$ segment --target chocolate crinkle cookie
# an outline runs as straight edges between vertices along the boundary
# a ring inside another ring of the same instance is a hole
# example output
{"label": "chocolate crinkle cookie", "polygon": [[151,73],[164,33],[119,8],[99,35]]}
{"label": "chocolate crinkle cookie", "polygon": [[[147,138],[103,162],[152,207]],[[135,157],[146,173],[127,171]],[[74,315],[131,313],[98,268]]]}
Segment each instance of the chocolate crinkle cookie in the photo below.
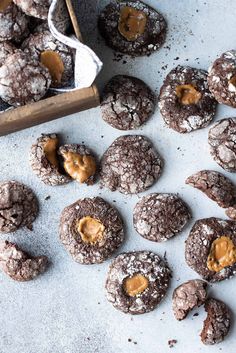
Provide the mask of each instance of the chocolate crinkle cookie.
{"label": "chocolate crinkle cookie", "polygon": [[42,19],[47,19],[49,7],[52,1],[53,0],[13,0],[16,5],[26,14],[29,16],[30,16]]}
{"label": "chocolate crinkle cookie", "polygon": [[11,42],[5,41],[7,42],[0,42],[0,67],[4,64],[9,55],[15,54],[14,53],[16,49],[16,48]]}
{"label": "chocolate crinkle cookie", "polygon": [[89,198],[81,199],[63,210],[60,221],[60,237],[61,241],[74,260],[82,264],[90,264],[101,263],[108,259],[122,243],[124,239],[123,223],[119,214],[116,209],[109,205],[106,201],[99,197]]}
{"label": "chocolate crinkle cookie", "polygon": [[46,31],[42,32],[33,34],[24,41],[21,48],[29,56],[36,59],[49,70],[52,80],[51,87],[57,88],[62,87],[70,86],[73,80],[74,72],[74,57],[75,51],[61,42],[54,38],[50,31]]}
{"label": "chocolate crinkle cookie", "polygon": [[217,101],[222,104],[225,104],[232,107],[236,108],[236,50],[232,50],[224,53],[217,59],[215,61],[209,70],[208,80],[209,88],[212,93]]}
{"label": "chocolate crinkle cookie", "polygon": [[208,137],[208,141],[210,148],[210,152],[216,162],[224,169],[229,172],[236,172],[236,118],[227,118],[221,120],[214,125],[209,131]]}
{"label": "chocolate crinkle cookie", "polygon": [[32,257],[28,254],[20,249],[17,245],[8,241],[0,241],[0,269],[5,272],[5,274],[12,278],[13,280],[20,281],[28,281],[33,279],[45,271],[48,264],[48,260],[46,256],[42,256]]}
{"label": "chocolate crinkle cookie", "polygon": [[187,133],[207,126],[211,121],[215,115],[217,103],[209,90],[207,80],[207,73],[206,71],[186,66],[177,66],[168,74],[160,91],[159,102],[159,108],[166,124],[174,130],[180,133]]}
{"label": "chocolate crinkle cookie", "polygon": [[185,252],[185,258],[188,265],[204,279],[210,282],[216,282],[232,277],[236,272],[236,222],[223,220],[212,217],[213,218],[199,219],[194,225],[186,241]]}
{"label": "chocolate crinkle cookie", "polygon": [[22,41],[29,33],[28,28],[28,19],[26,15],[10,0],[1,0],[0,7],[0,42],[3,41],[12,40],[18,43]]}
{"label": "chocolate crinkle cookie", "polygon": [[142,125],[153,114],[155,107],[155,95],[145,83],[139,79],[134,77],[122,75],[116,75],[106,85],[101,98],[101,104],[102,118],[113,127],[122,130],[127,130],[136,129]]}
{"label": "chocolate crinkle cookie", "polygon": [[16,107],[32,103],[37,101],[41,99],[46,93],[51,83],[51,78],[48,69],[42,65],[38,62],[28,57],[27,55],[20,51],[17,52],[9,56],[5,62],[0,68],[0,97],[6,102],[11,105]]}
{"label": "chocolate crinkle cookie", "polygon": [[155,308],[165,296],[168,288],[171,276],[171,272],[166,262],[161,259],[157,254],[147,251],[139,251],[135,252],[128,252],[117,256],[110,266],[106,282],[106,294],[108,301],[112,303],[115,308],[129,314],[141,314],[149,312],[155,309]]}
{"label": "chocolate crinkle cookie", "polygon": [[119,52],[133,56],[149,55],[153,52],[159,49],[164,42],[166,37],[167,24],[163,16],[158,12],[149,6],[140,1],[115,1],[107,5],[100,14],[98,22],[98,27],[108,46]]}
{"label": "chocolate crinkle cookie", "polygon": [[60,147],[58,153],[62,156],[64,161],[63,164],[64,169],[69,176],[73,179],[81,183],[86,183],[87,185],[91,185],[94,183],[96,171],[96,161],[94,156],[90,150],[85,145],[73,144],[67,144]]}
{"label": "chocolate crinkle cookie", "polygon": [[208,196],[212,200],[216,202],[219,206],[223,208],[227,208],[236,205],[236,187],[231,181],[231,180],[226,177],[222,174],[218,172],[210,170],[202,170],[192,175],[186,179],[186,183],[200,190]]}
{"label": "chocolate crinkle cookie", "polygon": [[207,317],[204,322],[203,328],[201,334],[200,334],[202,342],[206,345],[211,345],[216,344],[222,342],[229,332],[231,324],[231,315],[230,310],[227,305],[223,302],[217,299],[209,298],[205,304],[205,309],[207,313]]}
{"label": "chocolate crinkle cookie", "polygon": [[204,304],[207,298],[207,282],[203,281],[199,279],[190,280],[182,284],[175,289],[172,296],[172,307],[175,318],[180,321],[186,318],[186,317],[191,310]]}
{"label": "chocolate crinkle cookie", "polygon": [[150,141],[146,137],[139,135],[125,135],[127,136],[122,136],[116,139],[103,155],[101,162],[101,185],[106,187],[113,191],[117,190],[125,194],[135,194],[144,191],[154,184],[154,183],[160,176],[163,164],[162,160]]}
{"label": "chocolate crinkle cookie", "polygon": [[191,215],[189,209],[182,199],[176,195],[172,194],[160,194],[154,193],[143,197],[136,205],[133,214],[133,223],[136,230],[141,236],[149,240],[157,242],[165,241],[181,231],[190,219]]}
{"label": "chocolate crinkle cookie", "polygon": [[30,153],[30,163],[33,171],[44,183],[52,186],[64,184],[70,182],[71,178],[65,174],[63,170],[61,170],[57,152],[59,140],[57,134],[44,134],[38,138],[31,148]]}
{"label": "chocolate crinkle cookie", "polygon": [[26,226],[28,229],[32,230],[32,224],[37,216],[38,212],[38,203],[36,197],[30,188],[29,188],[23,184],[16,181],[8,181],[0,183],[0,231],[5,233],[12,232],[16,231],[18,228]]}

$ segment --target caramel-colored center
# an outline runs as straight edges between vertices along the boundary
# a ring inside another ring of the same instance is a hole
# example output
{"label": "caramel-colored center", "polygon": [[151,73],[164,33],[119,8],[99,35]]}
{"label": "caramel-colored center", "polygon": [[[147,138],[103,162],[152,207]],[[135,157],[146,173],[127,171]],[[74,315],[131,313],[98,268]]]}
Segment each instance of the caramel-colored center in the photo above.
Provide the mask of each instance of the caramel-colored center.
{"label": "caramel-colored center", "polygon": [[187,85],[180,85],[176,87],[176,94],[179,99],[180,103],[184,105],[190,105],[197,104],[201,98],[201,93],[197,91],[195,87],[194,86],[190,84],[185,84]]}
{"label": "caramel-colored center", "polygon": [[121,35],[127,39],[129,41],[135,41],[138,37],[144,33],[147,21],[147,17],[145,13],[129,6],[126,6],[121,9],[120,14],[118,29]]}
{"label": "caramel-colored center", "polygon": [[127,294],[132,297],[136,296],[136,295],[140,294],[145,291],[148,287],[149,283],[147,278],[140,274],[139,274],[134,275],[134,276],[126,278],[124,282],[124,289]]}
{"label": "caramel-colored center", "polygon": [[232,77],[229,81],[229,83],[236,87],[236,75]]}
{"label": "caramel-colored center", "polygon": [[85,216],[87,217],[84,217],[78,221],[77,228],[80,234],[83,241],[83,242],[94,245],[103,239],[105,227],[100,221],[89,216]]}
{"label": "caramel-colored center", "polygon": [[46,67],[47,67],[52,78],[52,80],[54,84],[61,83],[63,72],[64,74],[64,65],[62,60],[60,56],[57,52],[50,50],[49,50],[41,53],[40,58],[40,62]]}
{"label": "caramel-colored center", "polygon": [[56,138],[50,138],[44,145],[44,152],[47,159],[53,166],[58,167],[58,163],[56,151],[58,143],[58,139]]}
{"label": "caramel-colored center", "polygon": [[0,0],[0,12],[4,12],[12,2],[12,0]]}
{"label": "caramel-colored center", "polygon": [[217,272],[221,271],[225,267],[233,265],[236,261],[236,248],[230,238],[226,236],[222,236],[213,241],[207,261],[207,265],[208,269],[212,271]]}
{"label": "caramel-colored center", "polygon": [[77,153],[72,152],[68,152],[63,155],[64,159],[65,157],[64,167],[67,173],[74,179],[82,183],[86,181],[90,177],[94,175],[96,171],[96,163],[93,157],[88,155],[80,155]]}

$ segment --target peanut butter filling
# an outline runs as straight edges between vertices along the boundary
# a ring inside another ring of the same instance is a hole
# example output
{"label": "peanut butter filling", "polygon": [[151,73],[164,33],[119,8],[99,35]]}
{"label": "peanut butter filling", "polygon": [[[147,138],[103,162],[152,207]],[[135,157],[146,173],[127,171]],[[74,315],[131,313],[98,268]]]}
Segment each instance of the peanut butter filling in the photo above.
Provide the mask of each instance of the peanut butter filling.
{"label": "peanut butter filling", "polygon": [[233,265],[236,261],[236,248],[230,238],[226,236],[222,236],[213,241],[207,261],[207,266],[209,270],[216,272],[218,272],[225,268],[225,267]]}
{"label": "peanut butter filling", "polygon": [[0,3],[0,12],[4,12],[12,2],[12,0],[1,0]]}
{"label": "peanut butter filling", "polygon": [[69,175],[74,179],[82,183],[89,179],[89,177],[93,176],[95,174],[96,170],[96,163],[93,157],[89,155],[79,155],[78,153],[72,152],[68,152],[64,154],[63,153],[64,160],[65,158],[64,164],[64,168]]}
{"label": "peanut butter filling", "polygon": [[236,75],[234,75],[229,81],[229,83],[236,87]]}
{"label": "peanut butter filling", "polygon": [[134,297],[139,294],[140,294],[145,291],[148,287],[149,283],[148,279],[144,276],[140,274],[136,274],[135,276],[129,277],[124,280],[124,284],[123,284],[125,292],[129,295],[129,296]]}
{"label": "peanut butter filling", "polygon": [[61,83],[63,72],[64,74],[64,65],[62,60],[60,56],[57,52],[51,50],[47,50],[47,51],[42,52],[40,56],[40,62],[46,67],[47,67],[52,78],[52,80],[54,84]]}
{"label": "peanut butter filling", "polygon": [[144,33],[147,21],[147,17],[145,13],[142,11],[136,10],[135,8],[128,6],[126,6],[121,9],[120,14],[118,29],[121,35],[127,39],[129,41],[135,41],[138,37]]}
{"label": "peanut butter filling", "polygon": [[86,216],[79,220],[77,226],[78,232],[79,232],[84,243],[90,244],[93,245],[97,243],[103,239],[105,227],[100,221],[89,216]]}
{"label": "peanut butter filling", "polygon": [[45,155],[47,159],[53,166],[58,167],[58,163],[56,151],[58,143],[58,139],[56,138],[51,138],[45,143],[43,148],[44,150]]}
{"label": "peanut butter filling", "polygon": [[194,86],[190,84],[185,84],[187,85],[180,85],[176,87],[176,94],[179,99],[180,103],[183,105],[190,105],[197,104],[201,98],[201,96],[202,96],[200,92],[198,92]]}

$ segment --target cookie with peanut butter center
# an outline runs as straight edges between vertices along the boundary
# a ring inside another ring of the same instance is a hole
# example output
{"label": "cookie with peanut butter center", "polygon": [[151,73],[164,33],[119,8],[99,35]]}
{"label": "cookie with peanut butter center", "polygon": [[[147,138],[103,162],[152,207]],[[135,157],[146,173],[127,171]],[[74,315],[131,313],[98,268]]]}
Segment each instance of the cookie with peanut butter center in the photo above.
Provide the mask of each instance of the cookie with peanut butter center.
{"label": "cookie with peanut butter center", "polygon": [[228,221],[212,217],[211,218],[201,219],[196,221],[186,241],[185,250],[185,255],[186,263],[204,279],[210,282],[217,282],[231,277],[236,274],[236,222],[232,221]]}
{"label": "cookie with peanut butter center", "polygon": [[209,69],[208,80],[209,89],[215,98],[219,103],[224,104],[236,108],[236,50],[231,50],[224,53],[218,58],[215,61]]}
{"label": "cookie with peanut butter center", "polygon": [[153,113],[155,108],[155,96],[151,89],[141,80],[135,77],[123,75],[116,75],[106,85],[103,91],[100,108],[101,106],[102,118],[111,126],[120,130],[127,130],[136,129],[146,122]]}
{"label": "cookie with peanut butter center", "polygon": [[29,16],[30,16],[42,19],[47,19],[48,15],[49,7],[52,1],[53,0],[13,0],[16,5],[26,14]]}
{"label": "cookie with peanut butter center", "polygon": [[17,43],[19,43],[26,38],[29,33],[28,26],[29,21],[26,15],[14,4],[12,0],[1,0],[0,5],[0,42],[8,41],[12,40]]}
{"label": "cookie with peanut butter center", "polygon": [[141,1],[115,1],[107,5],[102,11],[99,16],[98,23],[98,27],[101,34],[105,40],[107,45],[119,52],[133,56],[138,56],[149,55],[160,48],[165,41],[167,28],[167,24],[163,16],[157,11]]}
{"label": "cookie with peanut butter center", "polygon": [[87,198],[81,199],[64,209],[61,215],[60,222],[60,227],[59,231],[60,235],[60,240],[75,261],[84,264],[90,264],[101,263],[108,259],[119,247],[122,243],[124,239],[123,223],[118,211],[103,199],[99,197]]}
{"label": "cookie with peanut butter center", "polygon": [[49,70],[52,80],[51,87],[57,88],[70,86],[72,84],[74,75],[74,57],[75,51],[61,42],[54,38],[48,30],[38,33],[32,34],[23,42],[22,46],[22,50],[28,55],[36,59]]}
{"label": "cookie with peanut butter center", "polygon": [[58,158],[58,150],[59,138],[57,134],[42,134],[31,147],[29,160],[32,169],[36,176],[42,180],[45,184],[53,186],[57,185],[61,185],[69,182],[72,180],[70,176],[66,175],[65,171],[61,168],[59,159]]}
{"label": "cookie with peanut butter center", "polygon": [[13,54],[8,56],[4,64],[0,68],[0,96],[7,104],[17,107],[33,103],[44,97],[48,90],[51,83],[51,77],[47,68],[39,63],[38,61],[31,58],[20,50],[18,50]]}
{"label": "cookie with peanut butter center", "polygon": [[168,289],[171,277],[171,272],[166,261],[165,261],[158,255],[152,252],[146,251],[135,251],[118,255],[112,263],[109,269],[105,286],[106,288],[106,296],[109,302],[117,309],[125,313],[134,314],[143,314],[154,310],[165,296]]}
{"label": "cookie with peanut butter center", "polygon": [[159,179],[163,166],[163,162],[160,156],[150,141],[146,137],[139,135],[126,135],[118,138],[114,141],[104,154],[101,161],[100,183],[102,187],[106,187],[113,191],[117,190],[122,193],[127,194],[135,194],[144,191],[150,187]]}
{"label": "cookie with peanut butter center", "polygon": [[153,193],[143,197],[136,205],[133,212],[133,223],[136,230],[141,236],[149,240],[157,242],[166,241],[183,230],[183,229],[191,218],[191,214],[188,207],[182,199],[176,195],[172,194],[163,194]]}
{"label": "cookie with peanut butter center", "polygon": [[64,161],[63,163],[64,169],[69,176],[80,183],[85,183],[88,185],[92,185],[94,182],[97,167],[96,165],[96,161],[95,157],[89,149],[85,145],[73,144],[68,144],[60,147],[58,153],[62,156]]}
{"label": "cookie with peanut butter center", "polygon": [[223,168],[227,171],[232,172],[236,172],[236,118],[227,118],[221,120],[214,124],[214,126],[209,130],[208,137],[208,141],[210,148],[210,152],[216,162]]}
{"label": "cookie with peanut butter center", "polygon": [[187,66],[178,66],[169,72],[160,90],[159,101],[159,107],[164,120],[168,127],[180,133],[188,133],[192,131],[206,127],[212,120],[216,112],[217,103],[209,90],[207,80],[207,72],[203,70],[197,69]]}

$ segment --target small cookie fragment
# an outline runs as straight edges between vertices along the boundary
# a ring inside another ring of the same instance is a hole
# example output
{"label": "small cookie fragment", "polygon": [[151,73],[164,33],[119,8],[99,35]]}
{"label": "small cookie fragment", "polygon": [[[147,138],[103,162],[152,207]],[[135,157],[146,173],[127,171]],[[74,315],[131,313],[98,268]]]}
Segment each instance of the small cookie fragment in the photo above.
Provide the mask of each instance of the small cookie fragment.
{"label": "small cookie fragment", "polygon": [[153,114],[155,107],[155,95],[147,85],[141,80],[134,77],[122,75],[116,75],[106,85],[102,95],[100,108],[101,106],[102,118],[111,126],[120,130],[127,130],[136,129],[146,122],[149,117]]}
{"label": "small cookie fragment", "polygon": [[226,118],[228,119],[223,119],[216,123],[209,131],[208,137],[208,141],[210,148],[210,152],[214,159],[221,167],[227,171],[232,172],[236,172],[236,118]]}
{"label": "small cookie fragment", "polygon": [[209,88],[215,98],[219,103],[227,105],[236,108],[236,50],[231,50],[224,53],[217,59],[215,61],[209,70],[208,81]]}
{"label": "small cookie fragment", "polygon": [[61,241],[74,260],[82,264],[90,264],[101,263],[108,259],[121,244],[124,239],[123,223],[119,214],[116,209],[110,206],[106,201],[99,197],[87,198],[81,199],[64,209],[61,215],[60,224],[60,237]]}
{"label": "small cookie fragment", "polygon": [[207,296],[207,292],[206,290],[207,286],[207,282],[197,279],[195,280],[190,280],[182,284],[175,289],[172,296],[172,307],[175,318],[180,321],[186,318],[186,317],[191,310],[196,307],[199,307],[205,303]]}
{"label": "small cookie fragment", "polygon": [[116,1],[107,5],[100,14],[98,22],[98,27],[101,34],[105,40],[107,45],[115,50],[128,55],[136,56],[149,55],[160,48],[164,42],[166,37],[167,24],[163,16],[157,11],[141,1]]}
{"label": "small cookie fragment", "polygon": [[225,212],[226,215],[231,219],[235,221],[236,221],[236,204],[235,207],[229,207]]}
{"label": "small cookie fragment", "polygon": [[179,66],[170,71],[170,72],[167,76],[160,91],[159,102],[159,107],[165,123],[172,129],[180,133],[188,133],[195,130],[208,126],[215,114],[217,104],[213,96],[209,90],[207,80],[207,72],[203,70],[197,69],[187,66]]}
{"label": "small cookie fragment", "polygon": [[211,218],[201,219],[196,221],[186,241],[185,250],[185,259],[187,264],[204,279],[210,282],[215,282],[230,278],[236,274],[236,222],[232,221],[228,221],[212,217]]}
{"label": "small cookie fragment", "polygon": [[201,334],[200,334],[202,342],[206,345],[211,345],[216,344],[222,342],[229,332],[231,324],[231,316],[230,311],[227,305],[223,302],[219,300],[213,298],[209,298],[205,304],[205,309],[207,313],[207,317],[204,322],[203,328]]}
{"label": "small cookie fragment", "polygon": [[141,236],[149,240],[157,242],[166,241],[181,231],[190,219],[191,215],[187,205],[177,195],[171,194],[160,194],[154,193],[143,197],[136,205],[133,214],[133,223],[136,230]]}
{"label": "small cookie fragment", "polygon": [[0,67],[4,64],[9,55],[12,55],[15,51],[16,49],[14,45],[10,42],[5,41],[7,42],[0,42]]}
{"label": "small cookie fragment", "polygon": [[101,180],[101,186],[106,187],[113,191],[117,190],[122,193],[127,194],[135,194],[144,191],[154,184],[154,183],[160,176],[163,164],[162,160],[150,141],[146,137],[139,135],[126,135],[118,138],[114,141],[104,154],[101,161],[101,174],[100,172]]}
{"label": "small cookie fragment", "polygon": [[22,41],[28,33],[28,19],[22,11],[10,0],[1,0],[0,9],[0,41],[7,41],[12,40],[18,43]]}
{"label": "small cookie fragment", "polygon": [[37,216],[38,212],[38,203],[36,197],[30,188],[29,188],[23,184],[16,181],[7,181],[0,183],[0,232],[7,233],[16,231],[19,228],[24,226],[31,230],[32,230],[32,224]]}
{"label": "small cookie fragment", "polygon": [[208,196],[212,200],[216,202],[219,206],[223,208],[227,208],[236,204],[236,188],[234,184],[226,177],[222,174],[218,172],[210,170],[203,170],[194,174],[187,178],[185,183],[194,187],[200,190]]}
{"label": "small cookie fragment", "polygon": [[137,251],[135,252],[128,252],[117,256],[110,266],[105,286],[106,288],[106,296],[109,302],[111,302],[115,308],[129,314],[141,314],[149,312],[155,309],[155,308],[165,296],[168,288],[171,276],[171,272],[166,262],[164,262],[156,253],[145,251]]}
{"label": "small cookie fragment", "polygon": [[9,56],[5,62],[0,68],[0,97],[7,103],[16,107],[21,106],[35,102],[41,99],[46,93],[51,83],[51,78],[48,69],[46,68],[36,61],[33,60],[21,51],[17,51],[17,52]]}
{"label": "small cookie fragment", "polygon": [[30,16],[42,19],[47,19],[49,9],[50,3],[51,5],[52,0],[13,0],[16,5],[26,14],[29,16]]}
{"label": "small cookie fragment", "polygon": [[33,58],[40,61],[49,70],[52,80],[51,86],[56,88],[70,86],[73,79],[74,71],[74,50],[67,46],[61,42],[54,38],[50,31],[46,30],[46,31],[30,35],[24,42],[22,45],[22,50],[28,55]]}
{"label": "small cookie fragment", "polygon": [[32,146],[30,152],[30,156],[29,160],[33,171],[45,184],[53,186],[57,185],[61,185],[70,182],[71,178],[61,172],[57,154],[58,142],[59,142],[57,134],[42,134],[36,141]]}
{"label": "small cookie fragment", "polygon": [[88,185],[93,185],[96,171],[96,163],[95,158],[92,154],[90,150],[84,145],[72,144],[68,144],[60,147],[58,153],[63,157],[64,161],[63,165],[65,170],[70,177],[81,183],[85,183]]}
{"label": "small cookie fragment", "polygon": [[17,245],[8,241],[0,241],[0,269],[6,273],[10,277],[14,280],[19,281],[28,281],[33,279],[45,271],[48,264],[48,260],[46,256],[42,256],[32,257],[28,254],[20,249]]}

